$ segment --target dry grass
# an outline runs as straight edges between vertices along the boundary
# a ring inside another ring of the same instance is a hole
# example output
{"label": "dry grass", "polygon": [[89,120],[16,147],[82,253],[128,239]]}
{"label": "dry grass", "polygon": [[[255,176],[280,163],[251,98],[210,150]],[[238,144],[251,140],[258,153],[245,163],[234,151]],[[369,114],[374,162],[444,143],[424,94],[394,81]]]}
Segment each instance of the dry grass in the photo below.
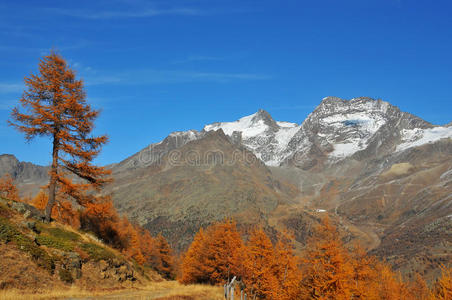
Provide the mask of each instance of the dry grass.
{"label": "dry grass", "polygon": [[73,286],[65,290],[40,290],[33,292],[25,291],[16,289],[8,290],[0,290],[0,299],[5,300],[14,300],[19,299],[23,300],[34,299],[60,299],[76,297],[95,297],[102,294],[97,294],[92,292],[81,290],[77,287]]}
{"label": "dry grass", "polygon": [[170,300],[188,300],[192,299],[207,300],[219,300],[223,299],[221,287],[208,286],[204,285],[182,285],[175,281],[165,281],[161,282],[155,282],[138,289],[130,289],[119,291],[107,291],[95,292],[84,290],[74,286],[65,290],[41,290],[34,292],[21,291],[16,289],[12,290],[0,290],[0,299],[5,300],[21,299],[25,300],[32,299],[61,299],[70,298],[75,299],[79,298],[104,299],[147,299]]}
{"label": "dry grass", "polygon": [[408,163],[399,163],[391,166],[391,168],[387,171],[381,174],[381,177],[385,178],[390,177],[395,177],[409,174],[414,168],[412,164]]}

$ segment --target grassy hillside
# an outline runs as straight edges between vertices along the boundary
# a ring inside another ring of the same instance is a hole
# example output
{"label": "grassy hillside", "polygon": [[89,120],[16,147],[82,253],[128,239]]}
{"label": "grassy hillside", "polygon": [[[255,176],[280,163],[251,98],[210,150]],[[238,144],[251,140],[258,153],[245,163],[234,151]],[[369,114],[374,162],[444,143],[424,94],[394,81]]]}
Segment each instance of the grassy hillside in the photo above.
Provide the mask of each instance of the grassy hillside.
{"label": "grassy hillside", "polygon": [[65,288],[72,285],[81,289],[92,290],[107,290],[145,285],[149,281],[161,280],[159,275],[152,271],[139,266],[135,262],[127,260],[121,253],[104,245],[93,236],[88,233],[78,232],[69,227],[56,223],[47,224],[40,221],[41,217],[40,213],[27,204],[0,199],[0,257],[0,269],[9,271],[0,273],[0,289],[16,289],[35,291]]}
{"label": "grassy hillside", "polygon": [[49,224],[41,222],[42,216],[40,212],[33,207],[24,203],[7,200],[0,198],[0,271],[0,299],[109,299],[113,297],[120,299],[134,299],[138,298],[155,299],[222,299],[222,288],[208,286],[196,285],[183,286],[173,281],[166,281],[153,270],[138,265],[135,261],[127,259],[120,252],[105,245],[90,233],[77,231],[68,226],[53,222]]}

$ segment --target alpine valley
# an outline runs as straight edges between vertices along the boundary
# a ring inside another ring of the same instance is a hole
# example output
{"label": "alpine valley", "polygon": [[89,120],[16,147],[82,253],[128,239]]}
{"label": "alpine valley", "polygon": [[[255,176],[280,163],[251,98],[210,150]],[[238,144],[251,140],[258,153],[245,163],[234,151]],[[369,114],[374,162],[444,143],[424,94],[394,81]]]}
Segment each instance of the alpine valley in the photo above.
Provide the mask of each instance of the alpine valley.
{"label": "alpine valley", "polygon": [[[452,124],[441,126],[431,124],[384,101],[361,97],[348,100],[326,96],[312,113],[300,124],[276,121],[264,109],[233,122],[220,122],[207,125],[200,131],[192,130],[171,133],[161,142],[149,145],[139,152],[118,163],[110,165],[115,179],[105,192],[113,195],[114,203],[119,211],[155,234],[162,232],[176,249],[185,250],[200,227],[225,218],[233,217],[245,232],[254,225],[261,224],[270,235],[286,229],[295,234],[297,250],[301,252],[313,225],[326,215],[339,227],[343,240],[350,244],[358,242],[370,252],[390,262],[395,268],[408,276],[417,270],[429,278],[437,277],[439,270],[434,266],[452,260]],[[18,161],[13,155],[1,155],[0,160],[0,175],[11,173],[23,193],[35,194],[46,181],[48,168]]]}

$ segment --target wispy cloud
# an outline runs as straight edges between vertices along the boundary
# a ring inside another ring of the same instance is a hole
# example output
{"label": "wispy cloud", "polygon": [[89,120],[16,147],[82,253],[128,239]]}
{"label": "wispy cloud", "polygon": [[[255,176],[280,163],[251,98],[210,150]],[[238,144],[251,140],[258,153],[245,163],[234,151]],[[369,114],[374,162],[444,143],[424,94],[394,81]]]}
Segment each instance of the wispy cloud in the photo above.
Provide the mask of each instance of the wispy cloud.
{"label": "wispy cloud", "polygon": [[193,62],[212,61],[221,61],[225,59],[224,57],[205,56],[200,55],[190,56],[184,59],[178,60],[171,62],[174,64],[180,64]]}
{"label": "wispy cloud", "polygon": [[0,83],[0,94],[18,93],[19,92],[23,91],[24,87],[24,85],[20,83]]}
{"label": "wispy cloud", "polygon": [[187,71],[177,70],[136,70],[102,76],[103,75],[90,76],[85,78],[85,85],[92,85],[113,84],[122,85],[147,84],[170,84],[194,82],[210,82],[225,83],[233,81],[241,81],[264,80],[272,79],[270,78],[272,77],[264,74],[250,73],[232,73],[210,72]]}
{"label": "wispy cloud", "polygon": [[96,20],[105,19],[130,18],[143,18],[159,16],[166,15],[176,15],[193,16],[206,14],[206,12],[193,8],[188,8],[183,7],[179,8],[172,8],[164,9],[152,8],[148,8],[140,10],[120,10],[116,11],[110,10],[91,12],[93,11],[71,10],[56,8],[48,9],[55,13],[67,16]]}
{"label": "wispy cloud", "polygon": [[51,44],[49,48],[44,48],[24,46],[8,45],[0,45],[0,51],[11,52],[19,52],[38,53],[43,56],[49,54],[51,50],[57,51],[58,52],[62,52],[80,49],[88,47],[93,44],[84,40],[79,40],[81,41],[76,41],[70,44],[68,43],[57,43]]}

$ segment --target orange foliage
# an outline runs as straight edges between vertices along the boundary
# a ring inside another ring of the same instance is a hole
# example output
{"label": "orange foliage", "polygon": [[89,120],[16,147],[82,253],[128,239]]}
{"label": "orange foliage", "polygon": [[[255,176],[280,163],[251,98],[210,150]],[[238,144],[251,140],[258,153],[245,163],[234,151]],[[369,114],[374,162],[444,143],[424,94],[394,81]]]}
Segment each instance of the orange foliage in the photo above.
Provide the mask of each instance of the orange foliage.
{"label": "orange foliage", "polygon": [[210,226],[204,231],[201,229],[195,237],[194,240],[185,254],[181,266],[183,274],[179,281],[185,283],[209,283],[214,284],[221,283],[236,275],[240,276],[242,268],[239,257],[243,248],[243,243],[234,222],[227,220],[221,223],[217,223]]}
{"label": "orange foliage", "polygon": [[[102,147],[107,141],[107,136],[96,137],[91,134],[94,127],[94,122],[100,112],[93,109],[86,102],[86,96],[83,85],[83,81],[75,79],[75,73],[61,56],[53,52],[49,55],[44,57],[39,64],[39,75],[31,75],[25,78],[25,84],[27,88],[20,101],[25,112],[21,112],[17,107],[12,110],[12,120],[8,123],[24,134],[27,140],[31,140],[37,136],[46,136],[52,139],[52,163],[50,168],[49,197],[46,209],[46,220],[50,221],[53,207],[56,203],[56,195],[57,191],[71,198],[83,206],[95,200],[93,194],[88,191],[93,189],[99,191],[104,184],[111,180],[105,176],[110,174],[109,170],[91,164],[92,160],[98,155]],[[82,180],[75,183],[69,178],[68,174],[75,175]]]}
{"label": "orange foliage", "polygon": [[244,280],[248,293],[259,298],[270,299],[277,290],[278,282],[274,269],[278,263],[275,258],[273,246],[270,240],[263,230],[261,228],[253,230],[246,246],[245,275]]}
{"label": "orange foliage", "polygon": [[451,300],[452,298],[452,268],[450,267],[448,268],[444,266],[441,266],[442,271],[442,275],[435,284],[432,291],[432,296],[431,294],[432,299]]}
{"label": "orange foliage", "polygon": [[106,243],[121,251],[127,256],[132,258],[140,264],[152,267],[165,277],[170,278],[174,277],[174,260],[171,248],[163,236],[159,236],[155,239],[151,236],[149,232],[138,226],[132,225],[126,217],[120,218],[113,205],[109,197],[104,197],[92,203],[89,203],[81,215],[81,221],[83,229],[94,233]]}
{"label": "orange foliage", "polygon": [[6,199],[17,201],[19,201],[20,200],[17,188],[14,183],[13,179],[12,178],[9,174],[5,174],[1,179],[0,177],[0,196]]}
{"label": "orange foliage", "polygon": [[412,298],[419,300],[427,300],[431,299],[431,295],[430,290],[425,281],[421,276],[420,274],[416,274],[415,279],[407,288],[411,291],[410,292],[414,297]]}
{"label": "orange foliage", "polygon": [[151,266],[167,279],[174,279],[175,271],[175,259],[173,255],[172,250],[166,239],[160,234],[155,238],[154,243],[153,252],[154,254],[151,259]]}
{"label": "orange foliage", "polygon": [[299,288],[301,273],[298,264],[299,259],[295,255],[293,251],[293,237],[286,234],[283,234],[279,239],[275,247],[275,262],[274,273],[278,282],[277,290],[274,291],[273,298],[285,300],[295,299],[299,298]]}
{"label": "orange foliage", "polygon": [[369,255],[360,246],[350,250],[343,245],[336,228],[325,218],[316,229],[314,236],[309,240],[305,254],[300,260],[293,253],[293,238],[286,234],[280,235],[275,246],[261,228],[253,230],[245,246],[242,242],[233,222],[218,223],[198,232],[188,250],[183,256],[181,266],[182,274],[179,280],[183,283],[200,283],[223,284],[234,275],[242,282],[241,286],[251,299],[374,299],[412,299],[423,300],[452,299],[452,269],[443,268],[443,274],[431,290],[419,275],[413,283],[405,283],[400,276],[393,272],[390,266]]}
{"label": "orange foliage", "polygon": [[324,219],[321,226],[318,226],[314,235],[309,242],[311,248],[307,250],[307,254],[304,260],[303,269],[302,294],[304,299],[315,299],[319,298],[332,299],[350,299],[352,294],[353,284],[352,280],[353,276],[353,269],[350,258],[339,237],[335,227],[331,225],[328,219]]}
{"label": "orange foliage", "polygon": [[227,220],[210,226],[206,230],[200,229],[189,248],[183,257],[181,265],[182,275],[179,279],[182,283],[200,283],[221,284],[235,276],[242,282],[242,287],[246,289],[247,293],[258,298],[293,299],[297,296],[300,276],[296,258],[294,254],[291,239],[285,236],[279,240],[275,247],[262,229],[253,229],[248,244],[244,244],[234,222]]}
{"label": "orange foliage", "polygon": [[[39,60],[39,73],[25,78],[26,90],[20,100],[23,111],[16,107],[11,114],[12,120],[8,123],[24,134],[27,141],[39,136],[46,136],[52,140],[52,162],[50,168],[50,180],[48,186],[48,193],[41,192],[32,201],[37,208],[45,210],[46,221],[50,222],[52,218],[92,232],[107,243],[118,249],[141,264],[147,263],[146,254],[160,261],[162,271],[167,277],[171,263],[171,252],[169,246],[160,237],[157,244],[159,248],[151,249],[149,236],[138,233],[139,229],[131,224],[126,218],[121,219],[115,209],[109,197],[97,195],[105,184],[111,182],[111,170],[91,164],[93,160],[100,152],[102,147],[108,140],[107,136],[93,136],[94,123],[100,112],[92,109],[86,101],[83,80],[77,80],[74,72],[60,55],[53,52]],[[11,179],[0,181],[0,191],[4,190],[7,198],[18,197]],[[72,208],[73,204],[79,206],[80,213]],[[152,254],[143,253],[147,251]]]}
{"label": "orange foliage", "polygon": [[105,197],[93,203],[88,204],[81,214],[81,225],[83,230],[90,231],[92,232],[106,243],[109,244],[115,248],[121,250],[127,247],[127,242],[121,239],[120,230],[120,218],[114,207],[110,198]]}
{"label": "orange foliage", "polygon": [[336,229],[327,218],[322,221],[322,225],[317,228],[314,236],[308,243],[309,247],[302,267],[303,275],[301,290],[302,299],[417,299],[423,299],[419,294],[415,295],[412,288],[402,281],[401,277],[396,275],[389,266],[366,254],[364,250],[358,247],[350,251],[345,248]]}
{"label": "orange foliage", "polygon": [[[52,209],[52,213],[51,217],[56,220],[62,223],[70,225],[76,229],[80,228],[80,213],[73,209],[71,201],[63,201],[63,198],[60,198],[57,203]],[[32,199],[31,204],[40,210],[43,210],[47,206],[48,200],[48,196],[44,190],[40,190],[38,194]]]}
{"label": "orange foliage", "polygon": [[182,268],[182,275],[179,281],[186,284],[193,283],[206,283],[210,281],[210,277],[209,277],[211,270],[204,263],[205,258],[204,249],[207,243],[207,239],[205,235],[204,231],[201,227],[199,231],[195,236],[190,246],[184,255],[182,259],[181,270]]}
{"label": "orange foliage", "polygon": [[32,199],[31,204],[35,207],[40,210],[43,210],[46,206],[48,201],[48,197],[44,190],[40,190],[38,194]]}

